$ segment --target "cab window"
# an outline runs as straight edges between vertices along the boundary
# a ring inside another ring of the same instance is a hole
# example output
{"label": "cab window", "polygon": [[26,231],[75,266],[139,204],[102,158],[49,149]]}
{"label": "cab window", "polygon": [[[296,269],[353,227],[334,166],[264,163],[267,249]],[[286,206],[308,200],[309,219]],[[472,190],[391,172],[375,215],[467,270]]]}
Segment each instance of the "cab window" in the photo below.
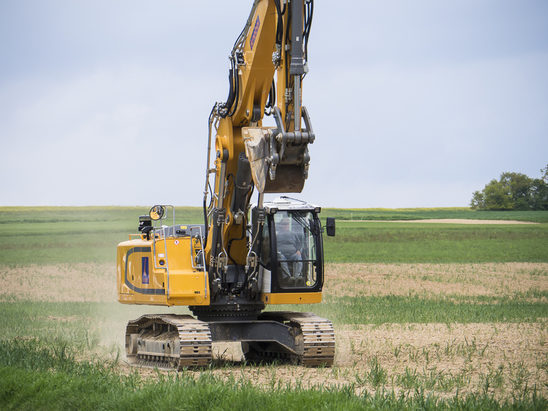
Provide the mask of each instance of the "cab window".
{"label": "cab window", "polygon": [[280,211],[274,215],[276,231],[277,261],[278,282],[281,287],[314,287],[317,280],[316,269],[315,271],[317,257],[316,244],[313,233],[314,221],[312,212],[294,211]]}

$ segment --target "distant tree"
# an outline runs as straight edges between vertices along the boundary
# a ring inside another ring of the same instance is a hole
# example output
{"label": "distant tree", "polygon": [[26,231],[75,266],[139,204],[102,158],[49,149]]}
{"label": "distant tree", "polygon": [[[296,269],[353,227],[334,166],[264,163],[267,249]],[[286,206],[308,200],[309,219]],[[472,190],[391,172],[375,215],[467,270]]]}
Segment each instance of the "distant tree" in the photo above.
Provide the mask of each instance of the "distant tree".
{"label": "distant tree", "polygon": [[508,188],[507,180],[507,176],[505,176],[505,182],[502,181],[503,177],[501,175],[501,182],[494,179],[489,182],[485,187],[483,191],[484,199],[484,209],[489,210],[508,210],[512,208],[512,196]]}
{"label": "distant tree", "polygon": [[531,198],[530,201],[531,208],[535,210],[548,210],[548,184],[542,179],[534,179],[531,184],[530,193]]}
{"label": "distant tree", "polygon": [[493,179],[486,185],[482,191],[475,191],[470,204],[473,209],[486,210],[548,210],[548,163],[545,168],[541,169],[542,177],[539,179],[533,179],[521,173],[509,172],[502,173],[499,180]]}
{"label": "distant tree", "polygon": [[544,169],[540,169],[543,174],[540,179],[533,179],[530,188],[530,200],[531,208],[537,210],[548,210],[548,164]]}
{"label": "distant tree", "polygon": [[526,210],[530,208],[530,190],[532,179],[523,174],[519,173],[506,172],[501,175],[500,180],[504,191],[510,200],[509,209]]}
{"label": "distant tree", "polygon": [[483,192],[477,191],[473,192],[473,196],[470,204],[471,208],[476,209],[484,209],[485,207],[484,195]]}

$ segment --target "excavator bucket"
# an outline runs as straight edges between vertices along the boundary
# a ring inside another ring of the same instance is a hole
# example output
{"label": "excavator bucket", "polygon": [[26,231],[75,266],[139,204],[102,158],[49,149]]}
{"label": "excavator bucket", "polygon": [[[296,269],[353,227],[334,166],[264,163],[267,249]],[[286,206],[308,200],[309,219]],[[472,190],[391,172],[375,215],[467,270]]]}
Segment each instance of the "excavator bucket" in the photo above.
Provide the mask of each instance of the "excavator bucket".
{"label": "excavator bucket", "polygon": [[250,162],[253,181],[258,191],[262,193],[298,193],[302,191],[308,172],[310,157],[308,150],[308,144],[313,142],[315,138],[305,106],[302,112],[307,129],[300,131],[286,132],[277,118],[278,127],[242,127],[242,134],[245,145],[246,156]]}
{"label": "excavator bucket", "polygon": [[266,127],[247,127],[242,129],[243,138],[245,143],[246,155],[250,162],[253,180],[258,191],[262,193],[297,193],[302,191],[307,174],[308,165],[304,160],[308,155],[307,144],[287,144],[281,148],[275,136],[276,128]]}

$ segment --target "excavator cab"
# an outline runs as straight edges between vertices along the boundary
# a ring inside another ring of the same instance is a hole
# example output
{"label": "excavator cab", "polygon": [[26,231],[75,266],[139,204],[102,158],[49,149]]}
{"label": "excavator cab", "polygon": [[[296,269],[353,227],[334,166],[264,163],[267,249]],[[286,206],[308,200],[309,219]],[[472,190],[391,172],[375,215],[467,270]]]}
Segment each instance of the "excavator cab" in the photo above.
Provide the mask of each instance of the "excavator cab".
{"label": "excavator cab", "polygon": [[[319,217],[321,208],[299,200],[282,197],[273,201],[264,204],[265,220],[261,234],[260,266],[261,291],[263,295],[263,301],[270,304],[283,303],[304,303],[303,299],[310,303],[321,301],[321,292],[323,285],[323,231]],[[254,211],[252,220],[258,219],[258,213]]]}
{"label": "excavator cab", "polygon": [[270,230],[271,236],[271,244],[273,267],[278,284],[281,289],[312,288],[318,285],[318,272],[321,266],[321,261],[318,257],[318,218],[312,211],[280,211],[270,218],[270,224],[275,228]]}

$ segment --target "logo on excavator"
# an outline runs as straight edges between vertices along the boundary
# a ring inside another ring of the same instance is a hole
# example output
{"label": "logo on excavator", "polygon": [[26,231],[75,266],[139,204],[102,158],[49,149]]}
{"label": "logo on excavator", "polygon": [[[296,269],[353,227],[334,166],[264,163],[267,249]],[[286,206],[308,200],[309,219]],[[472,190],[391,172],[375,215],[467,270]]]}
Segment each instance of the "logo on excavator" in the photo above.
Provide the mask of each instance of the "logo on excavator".
{"label": "logo on excavator", "polygon": [[250,47],[252,51],[254,46],[254,45],[258,32],[260,26],[260,22],[259,17],[257,17],[252,34],[250,40]]}

